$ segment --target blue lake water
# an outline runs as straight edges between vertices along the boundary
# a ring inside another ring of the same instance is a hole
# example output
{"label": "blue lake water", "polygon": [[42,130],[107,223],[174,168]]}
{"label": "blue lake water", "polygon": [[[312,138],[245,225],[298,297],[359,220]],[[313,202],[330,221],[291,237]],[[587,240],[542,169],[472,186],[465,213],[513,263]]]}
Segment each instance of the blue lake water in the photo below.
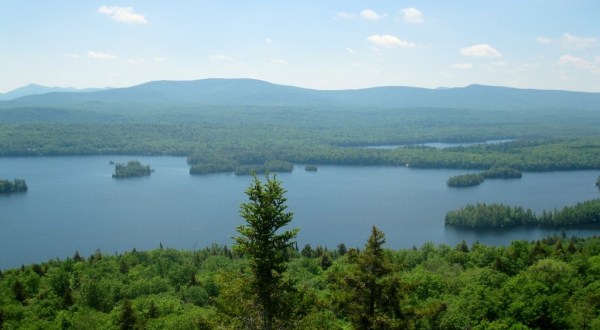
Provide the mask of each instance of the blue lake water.
{"label": "blue lake water", "polygon": [[[0,195],[0,269],[71,256],[77,250],[86,257],[98,249],[106,253],[157,248],[161,242],[166,248],[199,249],[214,243],[232,244],[236,226],[244,223],[238,212],[240,203],[246,201],[245,191],[252,177],[223,174],[190,177],[184,157],[91,156],[78,157],[0,158],[0,179],[24,178],[30,190],[22,194]],[[600,197],[600,193],[594,184],[600,171],[525,173],[521,180],[486,180],[481,186],[459,189],[446,187],[445,181],[451,176],[468,172],[460,170],[422,170],[403,167],[354,167],[320,166],[317,172],[306,172],[303,166],[296,166],[294,172],[277,175],[287,190],[289,210],[295,214],[292,226],[300,228],[298,242],[300,247],[307,243],[333,248],[342,241],[348,246],[363,246],[374,224],[384,230],[389,248],[406,248],[430,242],[454,245],[464,239],[470,243],[477,241],[489,244],[505,244],[515,239],[536,239],[561,231],[533,228],[486,231],[461,230],[444,226],[443,222],[446,212],[476,202],[495,202],[532,208],[536,212],[553,209]],[[156,170],[150,177],[115,180],[110,177],[114,169],[108,161],[123,162],[136,158]],[[565,231],[567,235],[587,236],[600,233],[600,229],[574,229]]]}

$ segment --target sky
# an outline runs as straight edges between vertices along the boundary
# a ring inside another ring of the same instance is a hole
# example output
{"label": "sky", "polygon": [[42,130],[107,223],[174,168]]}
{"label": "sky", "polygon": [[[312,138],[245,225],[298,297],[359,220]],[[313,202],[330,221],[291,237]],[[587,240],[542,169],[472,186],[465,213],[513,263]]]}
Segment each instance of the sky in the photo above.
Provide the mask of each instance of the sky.
{"label": "sky", "polygon": [[31,83],[55,87],[125,87],[156,80],[192,80],[208,78],[255,78],[275,83],[315,89],[353,89],[379,86],[456,87],[478,84],[526,88],[600,92],[600,0],[487,0],[459,1],[421,0],[406,1],[382,0],[359,1],[347,0],[211,0],[78,1],[74,0],[0,0],[0,94]]}

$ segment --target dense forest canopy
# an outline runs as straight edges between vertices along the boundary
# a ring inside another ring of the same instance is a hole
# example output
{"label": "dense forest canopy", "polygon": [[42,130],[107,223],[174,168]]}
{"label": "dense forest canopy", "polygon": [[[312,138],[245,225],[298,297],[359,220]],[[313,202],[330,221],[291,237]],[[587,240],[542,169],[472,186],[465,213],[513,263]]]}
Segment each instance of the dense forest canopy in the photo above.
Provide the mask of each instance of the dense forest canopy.
{"label": "dense forest canopy", "polygon": [[580,225],[596,225],[600,224],[600,199],[597,199],[578,203],[572,206],[568,206],[561,209],[549,212],[544,211],[541,215],[534,214],[532,210],[517,206],[512,207],[501,204],[493,204],[479,203],[475,205],[470,204],[458,210],[447,212],[445,219],[445,224],[462,227],[481,228],[497,228],[519,226],[530,226],[532,225],[554,227],[564,227]]}
{"label": "dense forest canopy", "polygon": [[[455,246],[425,244],[417,249],[387,250],[381,236],[375,236],[373,241],[359,249],[346,247],[342,244],[336,249],[306,246],[299,252],[293,248],[284,279],[291,287],[283,298],[287,308],[285,318],[276,320],[274,324],[288,328],[309,329],[359,329],[364,322],[371,322],[387,328],[416,329],[507,329],[513,327],[528,329],[594,329],[600,326],[600,300],[598,296],[600,281],[600,237],[584,239],[553,237],[533,242],[516,241],[505,247],[459,244]],[[133,251],[118,255],[97,252],[89,256],[75,255],[64,260],[55,260],[2,271],[0,277],[0,326],[7,328],[46,328],[120,329],[124,323],[147,329],[235,329],[257,326],[260,314],[254,299],[245,299],[249,293],[248,260],[227,247],[214,245],[194,252],[164,248],[148,251]],[[371,298],[376,302],[372,314],[368,314]],[[375,291],[369,291],[365,283],[373,283]],[[372,315],[364,320],[360,315]],[[379,269],[371,274],[368,269]],[[368,264],[379,268],[366,268]]]}

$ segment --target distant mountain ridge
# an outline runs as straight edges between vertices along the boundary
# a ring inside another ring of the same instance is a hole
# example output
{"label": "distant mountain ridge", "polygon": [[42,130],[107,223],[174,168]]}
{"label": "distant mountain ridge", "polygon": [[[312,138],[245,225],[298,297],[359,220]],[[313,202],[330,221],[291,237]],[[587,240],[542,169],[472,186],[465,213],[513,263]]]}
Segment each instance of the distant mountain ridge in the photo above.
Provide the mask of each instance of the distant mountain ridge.
{"label": "distant mountain ridge", "polygon": [[68,92],[91,92],[103,90],[99,88],[93,88],[79,89],[71,87],[52,87],[44,86],[36,84],[30,84],[25,86],[15,89],[6,93],[0,93],[0,101],[13,100],[22,97],[33,95],[37,95],[57,92],[61,93]]}
{"label": "distant mountain ridge", "polygon": [[[165,107],[194,105],[199,106],[236,106],[341,107],[408,108],[431,107],[491,110],[569,109],[600,111],[600,93],[594,93],[548,90],[524,89],[479,85],[470,85],[466,87],[432,89],[413,87],[393,86],[346,90],[318,90],[275,84],[264,81],[251,79],[204,79],[189,81],[153,81],[130,87],[95,91],[75,92],[63,89],[52,91],[42,86],[32,85],[26,86],[30,93],[38,87],[44,92],[0,102],[0,108],[35,107],[78,108],[91,104],[97,108],[103,105],[120,105]],[[16,90],[2,95],[15,94]]]}

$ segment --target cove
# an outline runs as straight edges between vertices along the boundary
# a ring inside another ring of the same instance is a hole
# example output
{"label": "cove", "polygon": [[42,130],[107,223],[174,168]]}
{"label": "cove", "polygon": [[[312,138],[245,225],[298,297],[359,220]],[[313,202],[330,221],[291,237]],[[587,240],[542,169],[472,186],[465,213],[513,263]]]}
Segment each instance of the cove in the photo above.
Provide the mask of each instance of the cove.
{"label": "cove", "polygon": [[[157,248],[161,242],[166,247],[182,249],[201,249],[213,243],[232,245],[235,228],[244,222],[238,213],[240,203],[246,201],[245,191],[252,177],[227,174],[192,176],[188,174],[189,167],[183,157],[84,156],[72,157],[0,158],[0,177],[4,179],[24,178],[30,189],[25,194],[0,195],[0,269],[71,256],[77,250],[86,257],[97,249],[109,253]],[[556,229],[516,228],[508,230],[467,231],[444,226],[444,217],[447,211],[459,208],[469,203],[483,202],[522,206],[540,212],[600,197],[595,184],[599,171],[524,173],[521,180],[487,180],[479,186],[461,189],[447,188],[446,181],[449,177],[469,172],[464,170],[414,169],[403,167],[359,167],[319,166],[317,172],[306,172],[303,165],[296,165],[293,173],[280,173],[278,177],[287,191],[289,210],[295,213],[291,226],[300,228],[298,243],[300,248],[307,243],[333,248],[342,241],[349,247],[363,247],[373,224],[385,232],[388,248],[408,248],[429,242],[454,245],[462,241],[499,245],[518,239],[531,240],[562,232]],[[132,158],[150,166],[156,171],[149,177],[116,180],[111,178],[114,168],[109,162],[126,162]],[[577,228],[564,231],[566,235],[588,236],[600,233],[598,228]]]}

